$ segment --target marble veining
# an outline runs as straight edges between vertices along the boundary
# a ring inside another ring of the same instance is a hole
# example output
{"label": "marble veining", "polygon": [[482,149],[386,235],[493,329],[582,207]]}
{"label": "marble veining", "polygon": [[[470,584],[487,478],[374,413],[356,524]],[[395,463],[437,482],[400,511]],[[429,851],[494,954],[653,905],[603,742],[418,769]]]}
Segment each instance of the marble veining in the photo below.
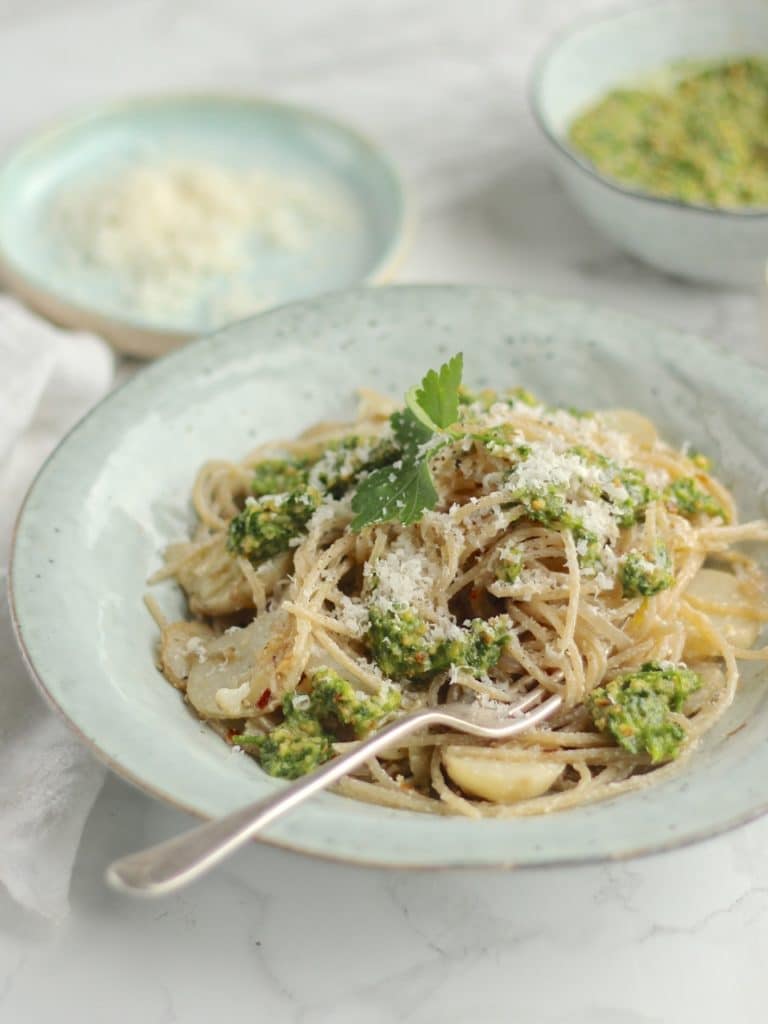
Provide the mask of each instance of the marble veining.
{"label": "marble veining", "polygon": [[[100,877],[110,858],[183,829],[190,820],[110,778],[86,828],[73,877],[71,916],[55,927],[26,916],[0,893],[0,1021],[5,1024],[90,1020],[112,1024],[200,1024],[232,1013],[283,1024],[472,1024],[476,1021],[540,1024],[750,1024],[764,1019],[764,972],[768,949],[768,819],[691,849],[627,864],[505,874],[476,872],[390,873],[314,862],[264,846],[244,851],[216,875],[164,903],[131,902],[104,889]],[[155,90],[197,87],[257,91],[317,105],[354,122],[384,144],[407,175],[418,212],[411,251],[399,279],[494,283],[608,304],[706,335],[750,360],[768,363],[766,306],[754,294],[682,284],[637,264],[596,235],[559,192],[527,110],[523,87],[532,56],[548,35],[569,19],[610,5],[602,0],[507,0],[384,0],[363,6],[350,0],[291,0],[267,7],[240,0],[6,0],[0,6],[0,86],[7,97],[0,133],[3,148],[74,105]]]}

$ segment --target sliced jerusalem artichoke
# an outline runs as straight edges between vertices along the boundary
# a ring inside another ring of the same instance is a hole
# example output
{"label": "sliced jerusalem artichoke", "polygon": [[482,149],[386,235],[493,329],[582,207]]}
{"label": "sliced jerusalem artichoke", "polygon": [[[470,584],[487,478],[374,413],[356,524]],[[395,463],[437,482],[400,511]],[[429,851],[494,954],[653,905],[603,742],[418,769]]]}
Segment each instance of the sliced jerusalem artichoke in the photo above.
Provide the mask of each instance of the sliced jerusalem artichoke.
{"label": "sliced jerusalem artichoke", "polygon": [[291,622],[287,614],[278,611],[261,614],[248,627],[232,629],[207,643],[204,659],[192,665],[187,682],[187,698],[202,717],[212,719],[242,718],[252,714],[257,707],[262,711],[274,706],[281,691],[281,666],[290,650]]}
{"label": "sliced jerusalem artichoke", "polygon": [[193,665],[206,655],[206,644],[216,636],[210,627],[203,623],[190,621],[178,621],[169,623],[162,627],[160,653],[162,671],[173,686],[183,691],[186,689],[187,679]]}
{"label": "sliced jerusalem artichoke", "polygon": [[270,711],[279,706],[286,691],[287,675],[293,664],[293,654],[296,641],[295,619],[286,612],[278,610],[268,614],[275,617],[270,628],[270,638],[262,648],[258,658],[252,686],[252,690],[261,711]]}
{"label": "sliced jerusalem artichoke", "polygon": [[[223,534],[197,550],[193,544],[176,545],[166,553],[169,559],[184,558],[177,571],[177,577],[187,596],[190,610],[193,614],[216,617],[231,614],[254,607],[253,589],[241,568],[237,557],[226,548],[226,536]],[[265,562],[250,571],[257,585],[263,587],[265,595],[272,592],[279,582],[284,579],[289,571],[291,558],[290,554],[282,554]]]}
{"label": "sliced jerusalem artichoke", "polygon": [[549,790],[565,769],[563,765],[540,762],[530,763],[516,763],[477,754],[470,748],[447,747],[442,754],[443,765],[448,775],[466,794],[498,803],[511,803],[541,795]]}
{"label": "sliced jerusalem artichoke", "polygon": [[[222,534],[198,550],[192,545],[184,545],[188,552],[177,572],[178,581],[186,593],[191,613],[197,615],[222,616],[253,607],[252,591],[236,560],[226,548],[226,536]],[[172,551],[167,552],[169,559],[186,555],[180,544]]]}
{"label": "sliced jerusalem artichoke", "polygon": [[[737,577],[730,573],[717,569],[703,568],[696,575],[686,590],[686,595],[694,598],[694,605],[702,604],[701,610],[711,622],[713,627],[733,646],[745,648],[753,647],[760,629],[759,619],[732,613],[708,610],[707,605],[743,605],[749,603],[750,597]],[[707,634],[689,629],[684,650],[684,659],[689,660],[716,657],[722,653]]]}

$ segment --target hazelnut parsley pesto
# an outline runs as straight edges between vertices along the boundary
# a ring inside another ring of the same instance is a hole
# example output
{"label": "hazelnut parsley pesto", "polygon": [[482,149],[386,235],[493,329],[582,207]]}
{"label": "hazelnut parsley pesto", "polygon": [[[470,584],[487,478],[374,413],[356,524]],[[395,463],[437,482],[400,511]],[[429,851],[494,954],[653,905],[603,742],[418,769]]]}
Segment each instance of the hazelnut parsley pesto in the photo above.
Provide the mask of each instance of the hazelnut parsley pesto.
{"label": "hazelnut parsley pesto", "polygon": [[403,405],[365,391],[354,423],[318,423],[296,439],[268,443],[239,462],[211,461],[201,468],[192,493],[198,523],[189,539],[170,546],[158,578],[174,578],[186,596],[190,617],[168,622],[153,599],[147,601],[160,626],[160,666],[196,713],[271,776],[299,778],[396,716],[451,699],[502,710],[538,686],[563,698],[562,706],[549,721],[506,742],[488,742],[443,729],[420,733],[376,757],[337,787],[348,796],[404,809],[478,817],[546,813],[644,786],[675,768],[730,704],[738,683],[737,659],[768,657],[752,647],[767,616],[759,567],[735,547],[740,541],[768,541],[766,522],[739,524],[732,496],[718,481],[705,455],[665,444],[648,418],[627,410],[582,411],[550,404],[518,386],[500,390],[466,388],[459,354],[408,391]]}
{"label": "hazelnut parsley pesto", "polygon": [[670,83],[665,87],[620,87],[608,93],[572,121],[568,137],[571,146],[591,162],[601,174],[651,194],[712,207],[768,207],[768,60],[752,57],[709,64],[671,67],[661,76]]}

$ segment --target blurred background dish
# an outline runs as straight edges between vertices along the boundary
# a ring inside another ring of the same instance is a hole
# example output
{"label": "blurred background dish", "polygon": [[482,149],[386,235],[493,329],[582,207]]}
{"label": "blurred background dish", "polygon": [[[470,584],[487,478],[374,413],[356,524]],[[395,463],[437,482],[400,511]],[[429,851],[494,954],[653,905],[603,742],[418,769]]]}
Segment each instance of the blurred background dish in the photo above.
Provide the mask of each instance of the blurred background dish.
{"label": "blurred background dish", "polygon": [[354,131],[330,119],[299,108],[258,99],[217,96],[180,96],[137,100],[101,109],[56,127],[17,150],[0,170],[0,268],[7,287],[57,323],[98,331],[126,354],[151,357],[191,338],[279,303],[358,283],[383,279],[396,260],[404,225],[404,195],[396,172],[385,156]]}
{"label": "blurred background dish", "polygon": [[704,0],[700,2],[666,2],[620,12],[575,26],[556,39],[540,58],[532,76],[531,101],[535,117],[550,143],[556,170],[566,190],[592,223],[619,246],[667,272],[694,279],[747,286],[759,282],[768,246],[768,209],[741,207],[720,208],[652,193],[603,174],[568,141],[573,120],[618,86],[634,87],[646,77],[659,80],[669,66],[682,61],[714,62],[768,52],[768,6],[758,0],[731,0],[727,3]]}

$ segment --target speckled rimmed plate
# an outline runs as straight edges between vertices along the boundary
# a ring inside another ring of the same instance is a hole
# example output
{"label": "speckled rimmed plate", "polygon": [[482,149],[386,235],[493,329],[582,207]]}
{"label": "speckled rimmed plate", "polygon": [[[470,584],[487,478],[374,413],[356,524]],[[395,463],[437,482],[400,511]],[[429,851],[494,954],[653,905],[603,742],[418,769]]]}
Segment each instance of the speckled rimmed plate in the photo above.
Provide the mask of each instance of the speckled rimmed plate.
{"label": "speckled rimmed plate", "polygon": [[[297,107],[257,98],[216,95],[185,95],[139,99],[95,109],[53,128],[24,144],[0,167],[0,274],[6,287],[53,320],[70,326],[95,330],[128,354],[151,357],[255,310],[358,284],[384,281],[392,272],[403,247],[406,215],[403,189],[395,168],[381,151],[352,129],[325,116]],[[292,209],[293,228],[279,237],[254,231],[247,240],[247,257],[234,282],[228,272],[212,275],[177,306],[165,306],[156,289],[148,297],[125,287],[125,277],[78,255],[67,220],[62,218],[62,197],[76,190],[82,192],[129,168],[178,161],[215,164],[233,172],[255,170],[303,191],[302,205]]]}
{"label": "speckled rimmed plate", "polygon": [[[263,774],[254,761],[233,751],[195,719],[154,667],[155,626],[142,603],[146,577],[159,566],[162,547],[183,536],[190,519],[187,497],[199,463],[210,457],[237,457],[267,437],[292,435],[315,420],[354,413],[354,389],[363,384],[400,396],[425,370],[462,349],[470,385],[524,384],[552,402],[589,406],[631,406],[654,418],[672,442],[688,441],[711,454],[747,517],[765,514],[768,458],[768,375],[692,336],[601,308],[469,287],[404,287],[352,291],[278,309],[197,342],[147,368],[80,422],[47,462],[30,491],[18,521],[10,578],[13,613],[19,638],[34,678],[75,730],[114,770],[158,797],[203,816],[219,815],[276,790],[282,783]],[[768,711],[765,668],[747,664],[735,703],[677,774],[647,790],[544,817],[479,821],[379,808],[325,792],[268,829],[264,840],[305,852],[360,863],[399,866],[545,865],[623,858],[682,845],[729,829],[768,810]],[[181,613],[181,597],[170,583],[154,589],[168,613]]]}

